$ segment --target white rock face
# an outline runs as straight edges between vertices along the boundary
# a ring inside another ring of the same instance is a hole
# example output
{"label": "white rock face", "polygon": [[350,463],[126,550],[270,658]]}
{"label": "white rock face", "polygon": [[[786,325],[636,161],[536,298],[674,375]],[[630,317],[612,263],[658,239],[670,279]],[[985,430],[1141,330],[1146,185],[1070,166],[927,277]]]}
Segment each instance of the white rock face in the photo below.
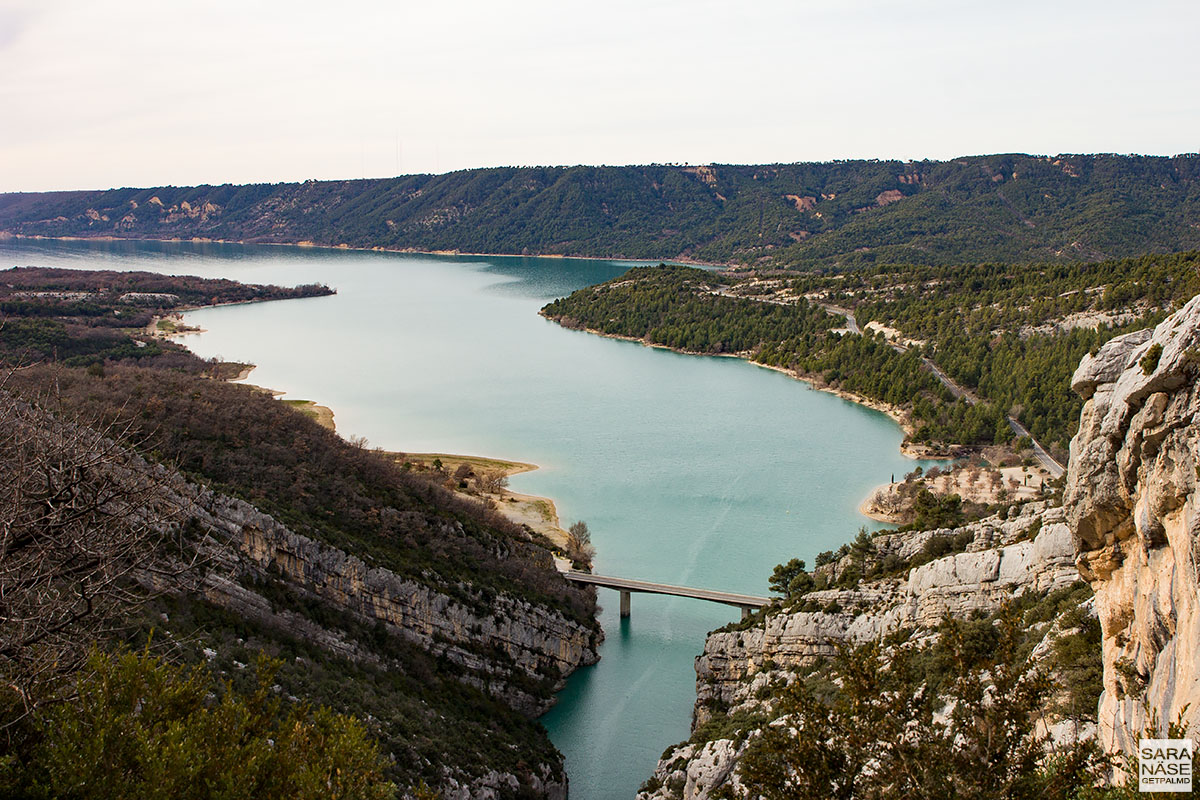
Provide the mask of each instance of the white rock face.
{"label": "white rock face", "polygon": [[[1094,608],[1102,627],[1104,683],[1096,728],[1060,723],[1048,731],[1057,742],[1096,736],[1106,749],[1130,751],[1147,723],[1146,708],[1156,714],[1162,728],[1179,718],[1195,732],[1200,716],[1200,484],[1200,303],[1199,296],[1154,329],[1119,337],[1083,360],[1071,383],[1086,401],[1071,456],[1062,510],[1028,503],[1014,520],[989,519],[968,527],[975,537],[966,551],[912,569],[906,580],[877,581],[852,591],[821,591],[810,596],[824,604],[836,601],[843,611],[782,614],[751,630],[711,634],[698,661],[697,724],[705,722],[709,703],[736,710],[755,707],[757,690],[781,673],[775,667],[805,663],[829,651],[831,641],[865,642],[903,626],[931,627],[944,615],[996,609],[1003,599],[1025,590],[1041,591],[1071,584],[1082,575],[1095,590]],[[648,791],[639,794],[639,800],[707,798],[724,782],[737,779],[728,762],[737,760],[746,743],[722,741],[676,747],[663,756]],[[876,550],[907,558],[920,551],[928,539],[959,530],[876,537]],[[1016,541],[1035,524],[1041,525],[1034,540]]]}
{"label": "white rock face", "polygon": [[866,582],[851,590],[823,590],[807,595],[823,607],[835,602],[841,611],[790,612],[769,617],[764,625],[745,630],[709,634],[703,653],[696,659],[697,687],[696,724],[707,721],[709,705],[736,706],[743,702],[748,690],[746,680],[765,670],[796,667],[833,653],[837,642],[862,644],[906,627],[935,628],[946,615],[966,616],[975,611],[994,612],[1008,599],[1026,590],[1045,591],[1068,586],[1079,579],[1072,536],[1060,508],[1047,508],[1045,503],[1031,503],[1009,521],[994,517],[958,529],[882,536],[875,540],[878,553],[898,552],[907,558],[916,553],[932,535],[974,534],[974,543],[1012,541],[1040,522],[1037,538],[948,556],[912,569],[907,578]]}
{"label": "white rock face", "polygon": [[[841,611],[789,612],[768,617],[764,624],[746,630],[711,633],[702,654],[696,659],[697,691],[694,726],[708,722],[713,706],[729,709],[729,713],[761,707],[758,691],[773,681],[790,679],[788,670],[834,652],[837,643],[863,644],[904,627],[927,631],[937,627],[946,615],[965,616],[975,611],[994,612],[1007,600],[1026,591],[1043,592],[1070,585],[1079,580],[1074,542],[1062,509],[1038,501],[1014,510],[1007,520],[996,516],[960,528],[883,535],[874,539],[875,559],[893,555],[908,559],[920,552],[933,536],[971,536],[966,552],[953,554],[912,569],[906,577],[865,582],[852,590],[823,590],[806,596],[824,607],[836,603]],[[704,800],[724,785],[736,786],[736,763],[749,742],[721,739],[699,745],[685,744],[666,752],[646,790],[638,795],[639,800]]]}
{"label": "white rock face", "polygon": [[1184,721],[1193,727],[1200,719],[1200,580],[1196,549],[1200,536],[1196,491],[1200,468],[1200,398],[1196,381],[1200,365],[1200,300],[1198,296],[1152,331],[1115,338],[1082,363],[1071,384],[1086,400],[1079,431],[1071,446],[1071,460],[1064,500],[1079,550],[1078,569],[1093,587],[1103,634],[1104,687],[1099,714],[1099,739],[1108,749],[1130,751],[1147,722],[1145,708],[1156,712],[1161,722],[1175,721],[1188,706]]}
{"label": "white rock face", "polygon": [[738,788],[740,784],[734,771],[738,759],[745,750],[747,742],[739,743],[722,739],[698,745],[685,745],[674,750],[669,760],[663,758],[651,780],[651,785],[659,784],[653,789],[639,793],[638,798],[671,798],[675,800],[707,800],[714,791],[727,785]]}
{"label": "white rock face", "polygon": [[[209,568],[191,583],[164,578],[165,572],[149,572],[142,579],[157,590],[170,593],[200,593],[211,602],[251,620],[291,632],[338,655],[353,660],[378,660],[378,656],[334,630],[287,609],[278,609],[238,578],[267,575],[285,580],[293,591],[325,603],[339,612],[368,623],[382,622],[391,634],[404,637],[463,669],[462,680],[486,691],[531,717],[546,710],[548,702],[524,689],[532,680],[563,681],[576,667],[597,661],[598,631],[554,609],[501,593],[483,594],[464,584],[457,598],[368,563],[344,551],[293,532],[287,526],[248,503],[192,483],[176,473],[133,457],[138,469],[155,472],[163,504],[185,510],[209,536],[196,545]],[[493,800],[525,788],[549,800],[566,800],[566,783],[557,763],[530,764],[523,782],[514,774],[496,772],[470,779],[447,764],[443,796],[460,800]]]}

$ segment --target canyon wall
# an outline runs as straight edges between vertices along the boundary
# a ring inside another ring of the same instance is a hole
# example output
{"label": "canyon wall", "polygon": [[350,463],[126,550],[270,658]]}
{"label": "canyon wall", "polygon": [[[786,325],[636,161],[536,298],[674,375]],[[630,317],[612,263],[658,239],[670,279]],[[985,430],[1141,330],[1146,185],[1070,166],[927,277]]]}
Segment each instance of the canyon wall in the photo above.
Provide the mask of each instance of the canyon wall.
{"label": "canyon wall", "polygon": [[[833,653],[838,644],[863,644],[904,628],[915,631],[914,640],[931,637],[946,615],[962,618],[996,611],[1008,600],[1027,591],[1042,594],[1072,586],[1078,581],[1073,540],[1062,509],[1045,502],[1033,502],[1012,510],[1005,518],[995,516],[959,528],[885,534],[873,538],[870,560],[913,559],[935,538],[966,540],[965,550],[913,567],[907,574],[863,581],[851,588],[817,590],[804,595],[805,606],[821,610],[787,610],[772,614],[750,626],[711,633],[696,663],[697,695],[692,729],[768,710],[764,690],[776,682],[792,680],[792,671]],[[667,750],[638,800],[702,800],[724,786],[737,787],[737,761],[755,735],[753,730],[682,744]],[[851,555],[820,569],[830,578],[850,567]]]}
{"label": "canyon wall", "polygon": [[1104,688],[1098,716],[1101,742],[1107,749],[1130,751],[1152,716],[1162,725],[1180,719],[1191,727],[1200,719],[1200,587],[1196,548],[1199,532],[1196,491],[1200,469],[1200,430],[1196,416],[1200,403],[1195,379],[1200,365],[1200,300],[1198,296],[1153,329],[1118,337],[1084,359],[1073,378],[1072,387],[1086,400],[1078,433],[1073,441],[1064,504],[1077,542],[1079,571],[1094,588],[1103,635]]}
{"label": "canyon wall", "polygon": [[[297,533],[249,503],[189,481],[175,471],[130,455],[129,473],[152,473],[162,507],[175,509],[183,539],[174,563],[157,563],[142,575],[142,581],[157,593],[176,596],[187,602],[198,596],[244,620],[305,640],[340,658],[388,669],[403,668],[389,660],[386,649],[349,633],[355,624],[411,642],[445,665],[449,673],[531,718],[545,712],[553,702],[553,693],[578,666],[595,663],[602,634],[596,623],[587,624],[548,603],[539,603],[461,582],[449,593],[401,576],[327,544]],[[482,774],[463,772],[455,763],[442,763],[438,792],[448,800],[486,800],[529,795],[564,800],[568,791],[560,757],[538,762],[530,755],[519,775],[495,769]],[[548,579],[560,580],[547,557]]]}
{"label": "canyon wall", "polygon": [[[1198,296],[1153,329],[1119,336],[1082,360],[1071,385],[1086,401],[1071,452],[1062,507],[1030,502],[1006,519],[992,518],[961,529],[883,535],[872,540],[876,558],[912,559],[934,536],[971,538],[966,550],[909,569],[906,576],[863,581],[852,589],[830,589],[804,594],[806,609],[778,612],[746,628],[713,632],[697,660],[697,701],[693,729],[764,711],[768,686],[832,652],[837,643],[863,643],[905,627],[930,637],[942,616],[995,611],[1008,597],[1066,587],[1083,578],[1095,594],[1082,610],[1095,614],[1100,623],[1103,684],[1094,730],[1100,744],[1111,753],[1131,752],[1147,728],[1164,737],[1168,723],[1181,723],[1193,731],[1200,718],[1200,561],[1196,487],[1200,484],[1200,391],[1200,300]],[[735,733],[701,736],[667,750],[639,800],[702,800],[723,787],[738,790],[737,761],[758,732],[731,727]],[[1064,723],[1051,735],[1064,740],[1091,732]],[[1033,658],[1046,651],[1055,626],[1051,623]],[[843,564],[825,568],[835,577]]]}

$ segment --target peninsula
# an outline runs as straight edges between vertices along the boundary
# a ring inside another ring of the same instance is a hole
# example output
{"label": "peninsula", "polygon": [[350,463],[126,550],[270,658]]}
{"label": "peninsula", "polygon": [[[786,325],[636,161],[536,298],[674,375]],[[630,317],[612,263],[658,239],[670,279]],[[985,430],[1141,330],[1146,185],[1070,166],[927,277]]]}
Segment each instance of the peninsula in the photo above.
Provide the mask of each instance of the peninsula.
{"label": "peninsula", "polygon": [[[187,306],[330,294],[325,286],[293,289],[149,274],[22,268],[0,272],[0,376],[0,457],[5,465],[5,516],[36,544],[33,560],[7,555],[0,579],[9,609],[19,603],[31,625],[66,614],[65,633],[5,625],[6,686],[18,687],[33,713],[4,704],[5,721],[22,741],[34,742],[61,694],[75,690],[78,666],[94,647],[130,642],[149,659],[135,668],[155,670],[160,653],[240,690],[259,652],[274,656],[265,692],[336,723],[346,733],[310,758],[342,759],[337,775],[412,792],[427,786],[471,794],[514,790],[528,796],[563,797],[566,783],[562,760],[537,721],[573,669],[594,662],[602,634],[595,619],[594,591],[566,581],[555,566],[555,546],[540,534],[501,515],[487,497],[454,494],[443,486],[454,474],[404,467],[393,458],[345,441],[310,416],[254,387],[228,382],[247,366],[201,360],[150,323]],[[101,660],[91,671],[131,670],[130,663]],[[54,605],[82,593],[86,609]],[[68,497],[73,505],[41,524]],[[30,771],[12,780],[43,780]],[[69,537],[83,523],[83,538]]]}

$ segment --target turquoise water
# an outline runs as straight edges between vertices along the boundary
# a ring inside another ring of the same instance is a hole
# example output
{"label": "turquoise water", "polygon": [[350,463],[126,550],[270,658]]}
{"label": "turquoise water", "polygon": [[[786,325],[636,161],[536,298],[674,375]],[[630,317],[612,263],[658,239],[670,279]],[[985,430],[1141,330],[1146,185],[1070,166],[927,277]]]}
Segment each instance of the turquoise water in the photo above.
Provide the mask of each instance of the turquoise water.
{"label": "turquoise water", "polygon": [[[587,520],[597,549],[596,572],[761,595],[773,565],[797,555],[807,560],[850,539],[867,520],[855,510],[872,487],[914,466],[897,451],[903,434],[887,417],[737,359],[687,356],[563,329],[536,315],[546,301],[621,273],[630,263],[536,258],[460,258],[188,243],[73,243],[0,241],[0,264],[148,270],[286,284],[325,282],[339,290],[333,297],[207,309],[187,314],[187,321],[208,331],[182,340],[199,354],[258,364],[249,381],[332,407],[340,433],[358,435],[385,449],[483,454],[533,462],[542,469],[513,478],[513,489],[554,498],[564,523]],[[634,595],[631,620],[618,620],[616,593],[599,590],[606,640],[599,665],[576,672],[543,723],[567,759],[573,800],[631,798],[666,746],[687,738],[694,695],[693,659],[701,650],[706,632],[738,617],[738,610],[689,599]]]}

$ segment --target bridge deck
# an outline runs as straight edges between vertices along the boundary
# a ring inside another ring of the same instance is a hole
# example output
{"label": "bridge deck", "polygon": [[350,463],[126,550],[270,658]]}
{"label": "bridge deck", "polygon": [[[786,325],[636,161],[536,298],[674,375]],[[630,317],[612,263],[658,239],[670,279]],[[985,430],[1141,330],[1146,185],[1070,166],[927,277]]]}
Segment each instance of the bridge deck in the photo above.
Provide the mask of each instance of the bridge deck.
{"label": "bridge deck", "polygon": [[739,607],[745,609],[762,607],[771,602],[769,598],[688,587],[630,579],[598,575],[571,570],[567,570],[562,573],[568,580],[615,589],[625,592],[638,592],[680,596],[711,601]]}

